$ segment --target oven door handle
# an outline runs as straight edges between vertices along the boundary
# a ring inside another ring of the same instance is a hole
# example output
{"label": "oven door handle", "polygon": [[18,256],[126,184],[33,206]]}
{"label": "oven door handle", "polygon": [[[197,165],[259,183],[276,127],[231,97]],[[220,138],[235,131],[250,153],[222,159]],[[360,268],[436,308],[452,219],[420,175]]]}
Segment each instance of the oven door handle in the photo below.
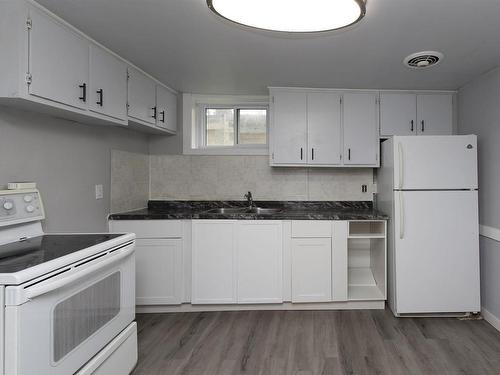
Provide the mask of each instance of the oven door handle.
{"label": "oven door handle", "polygon": [[121,260],[131,255],[134,251],[134,245],[128,246],[123,250],[113,252],[111,257],[104,260],[100,260],[95,264],[87,267],[68,276],[57,279],[53,281],[41,284],[25,290],[25,297],[29,300],[31,300],[45,294],[52,292],[78,280]]}

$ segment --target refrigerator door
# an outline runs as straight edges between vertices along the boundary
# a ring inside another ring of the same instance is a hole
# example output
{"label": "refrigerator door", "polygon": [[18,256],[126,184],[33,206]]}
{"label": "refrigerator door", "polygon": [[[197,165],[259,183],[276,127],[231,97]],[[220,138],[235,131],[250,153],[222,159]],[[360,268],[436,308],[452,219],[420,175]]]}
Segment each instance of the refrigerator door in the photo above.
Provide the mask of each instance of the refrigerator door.
{"label": "refrigerator door", "polygon": [[421,136],[393,137],[394,157],[394,189],[401,190],[477,189],[477,137],[473,135],[466,136]]}
{"label": "refrigerator door", "polygon": [[475,312],[480,311],[479,241],[478,216],[478,191],[396,191],[394,198],[394,237],[396,314],[420,313]]}

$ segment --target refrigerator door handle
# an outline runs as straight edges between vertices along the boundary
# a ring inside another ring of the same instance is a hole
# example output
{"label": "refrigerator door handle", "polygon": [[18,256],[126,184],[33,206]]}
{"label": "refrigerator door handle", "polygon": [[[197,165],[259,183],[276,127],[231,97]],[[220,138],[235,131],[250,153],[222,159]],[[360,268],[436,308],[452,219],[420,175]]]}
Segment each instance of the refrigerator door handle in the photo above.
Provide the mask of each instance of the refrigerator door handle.
{"label": "refrigerator door handle", "polygon": [[399,166],[399,189],[403,189],[404,181],[404,164],[403,147],[401,143],[398,143]]}
{"label": "refrigerator door handle", "polygon": [[401,190],[399,193],[400,213],[400,239],[403,239],[405,235],[405,215],[404,204],[403,193]]}

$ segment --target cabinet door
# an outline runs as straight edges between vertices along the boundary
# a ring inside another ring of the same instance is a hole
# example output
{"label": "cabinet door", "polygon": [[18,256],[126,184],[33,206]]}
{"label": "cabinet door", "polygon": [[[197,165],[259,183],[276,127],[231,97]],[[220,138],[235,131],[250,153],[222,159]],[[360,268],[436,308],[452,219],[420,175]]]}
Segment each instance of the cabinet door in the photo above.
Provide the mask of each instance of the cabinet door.
{"label": "cabinet door", "polygon": [[238,225],[238,303],[283,303],[283,283],[282,270],[283,266],[282,223],[273,221],[240,221]]}
{"label": "cabinet door", "polygon": [[341,95],[337,93],[310,93],[307,97],[307,116],[308,138],[308,164],[319,165],[333,165],[340,164],[341,160]]}
{"label": "cabinet door", "polygon": [[182,291],[182,239],[138,239],[136,242],[136,301],[137,305],[180,304]]}
{"label": "cabinet door", "polygon": [[156,101],[156,83],[148,77],[137,70],[132,68],[129,69],[128,94],[128,116],[155,125],[156,123],[157,114]]}
{"label": "cabinet door", "polygon": [[237,302],[237,295],[236,274],[237,270],[236,253],[234,250],[236,245],[235,234],[236,221],[212,220],[195,221],[192,224],[192,304],[231,304]]}
{"label": "cabinet door", "polygon": [[344,114],[343,122],[344,132],[344,165],[365,165],[370,166],[377,165],[378,161],[378,151],[379,145],[377,123],[377,93],[346,93],[343,100],[344,106],[343,110]]}
{"label": "cabinet door", "polygon": [[331,238],[294,238],[292,241],[292,302],[328,302],[332,300],[332,257]]}
{"label": "cabinet door", "polygon": [[156,86],[157,104],[157,109],[158,113],[157,120],[157,125],[173,132],[176,132],[177,128],[177,96],[173,93],[162,86],[158,85]]}
{"label": "cabinet door", "polygon": [[417,96],[417,115],[418,125],[417,130],[419,135],[451,135],[453,131],[453,102],[451,94],[421,94]]}
{"label": "cabinet door", "polygon": [[89,59],[89,43],[77,33],[55,20],[38,9],[32,8],[29,13],[32,20],[32,28],[29,32],[29,71],[32,76],[32,81],[29,87],[29,93],[35,96],[78,108],[87,108],[88,94]]}
{"label": "cabinet door", "polygon": [[382,93],[380,96],[380,134],[384,136],[391,136],[396,135],[400,136],[415,135],[417,134],[416,110],[416,95],[411,93]]}
{"label": "cabinet door", "polygon": [[121,120],[126,120],[127,116],[127,67],[126,63],[120,60],[108,52],[97,46],[90,46],[90,80],[89,107],[92,111]]}
{"label": "cabinet door", "polygon": [[307,94],[294,92],[277,92],[273,94],[274,102],[272,106],[273,110],[273,122],[272,135],[273,149],[272,151],[274,164],[306,164],[307,158],[307,125],[306,106]]}

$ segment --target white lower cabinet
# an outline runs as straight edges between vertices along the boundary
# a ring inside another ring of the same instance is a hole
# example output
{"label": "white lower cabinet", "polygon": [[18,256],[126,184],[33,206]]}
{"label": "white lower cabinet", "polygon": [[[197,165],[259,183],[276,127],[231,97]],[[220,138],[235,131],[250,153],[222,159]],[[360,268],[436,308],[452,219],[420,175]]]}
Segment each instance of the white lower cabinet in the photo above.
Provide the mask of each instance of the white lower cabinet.
{"label": "white lower cabinet", "polygon": [[237,254],[238,264],[238,303],[246,304],[251,303],[283,303],[283,277],[282,273],[283,263],[283,245],[282,223],[273,221],[245,221],[238,224]]}
{"label": "white lower cabinet", "polygon": [[180,304],[182,299],[182,239],[137,239],[136,244],[136,301],[137,305],[143,305]]}
{"label": "white lower cabinet", "polygon": [[268,220],[146,220],[126,221],[109,221],[110,232],[136,232],[136,301],[138,306],[179,305],[189,302],[193,305],[246,305],[296,303],[341,303],[385,301],[386,297],[386,221],[331,221],[309,220],[290,221]]}
{"label": "white lower cabinet", "polygon": [[332,300],[332,251],[331,238],[292,238],[292,302],[328,302]]}
{"label": "white lower cabinet", "polygon": [[192,226],[192,297],[191,302],[194,304],[231,304],[237,302],[236,276],[237,266],[237,262],[235,248],[236,244],[235,229],[238,221],[214,220],[194,220]]}
{"label": "white lower cabinet", "polygon": [[129,232],[136,234],[136,305],[179,305],[183,302],[184,282],[184,259],[185,243],[183,229],[184,222],[177,220],[110,220],[109,225],[110,232],[124,233]]}
{"label": "white lower cabinet", "polygon": [[192,228],[192,257],[193,261],[192,276],[192,304],[279,303],[283,302],[282,269],[282,223],[273,221],[238,221],[216,220],[194,220]]}

